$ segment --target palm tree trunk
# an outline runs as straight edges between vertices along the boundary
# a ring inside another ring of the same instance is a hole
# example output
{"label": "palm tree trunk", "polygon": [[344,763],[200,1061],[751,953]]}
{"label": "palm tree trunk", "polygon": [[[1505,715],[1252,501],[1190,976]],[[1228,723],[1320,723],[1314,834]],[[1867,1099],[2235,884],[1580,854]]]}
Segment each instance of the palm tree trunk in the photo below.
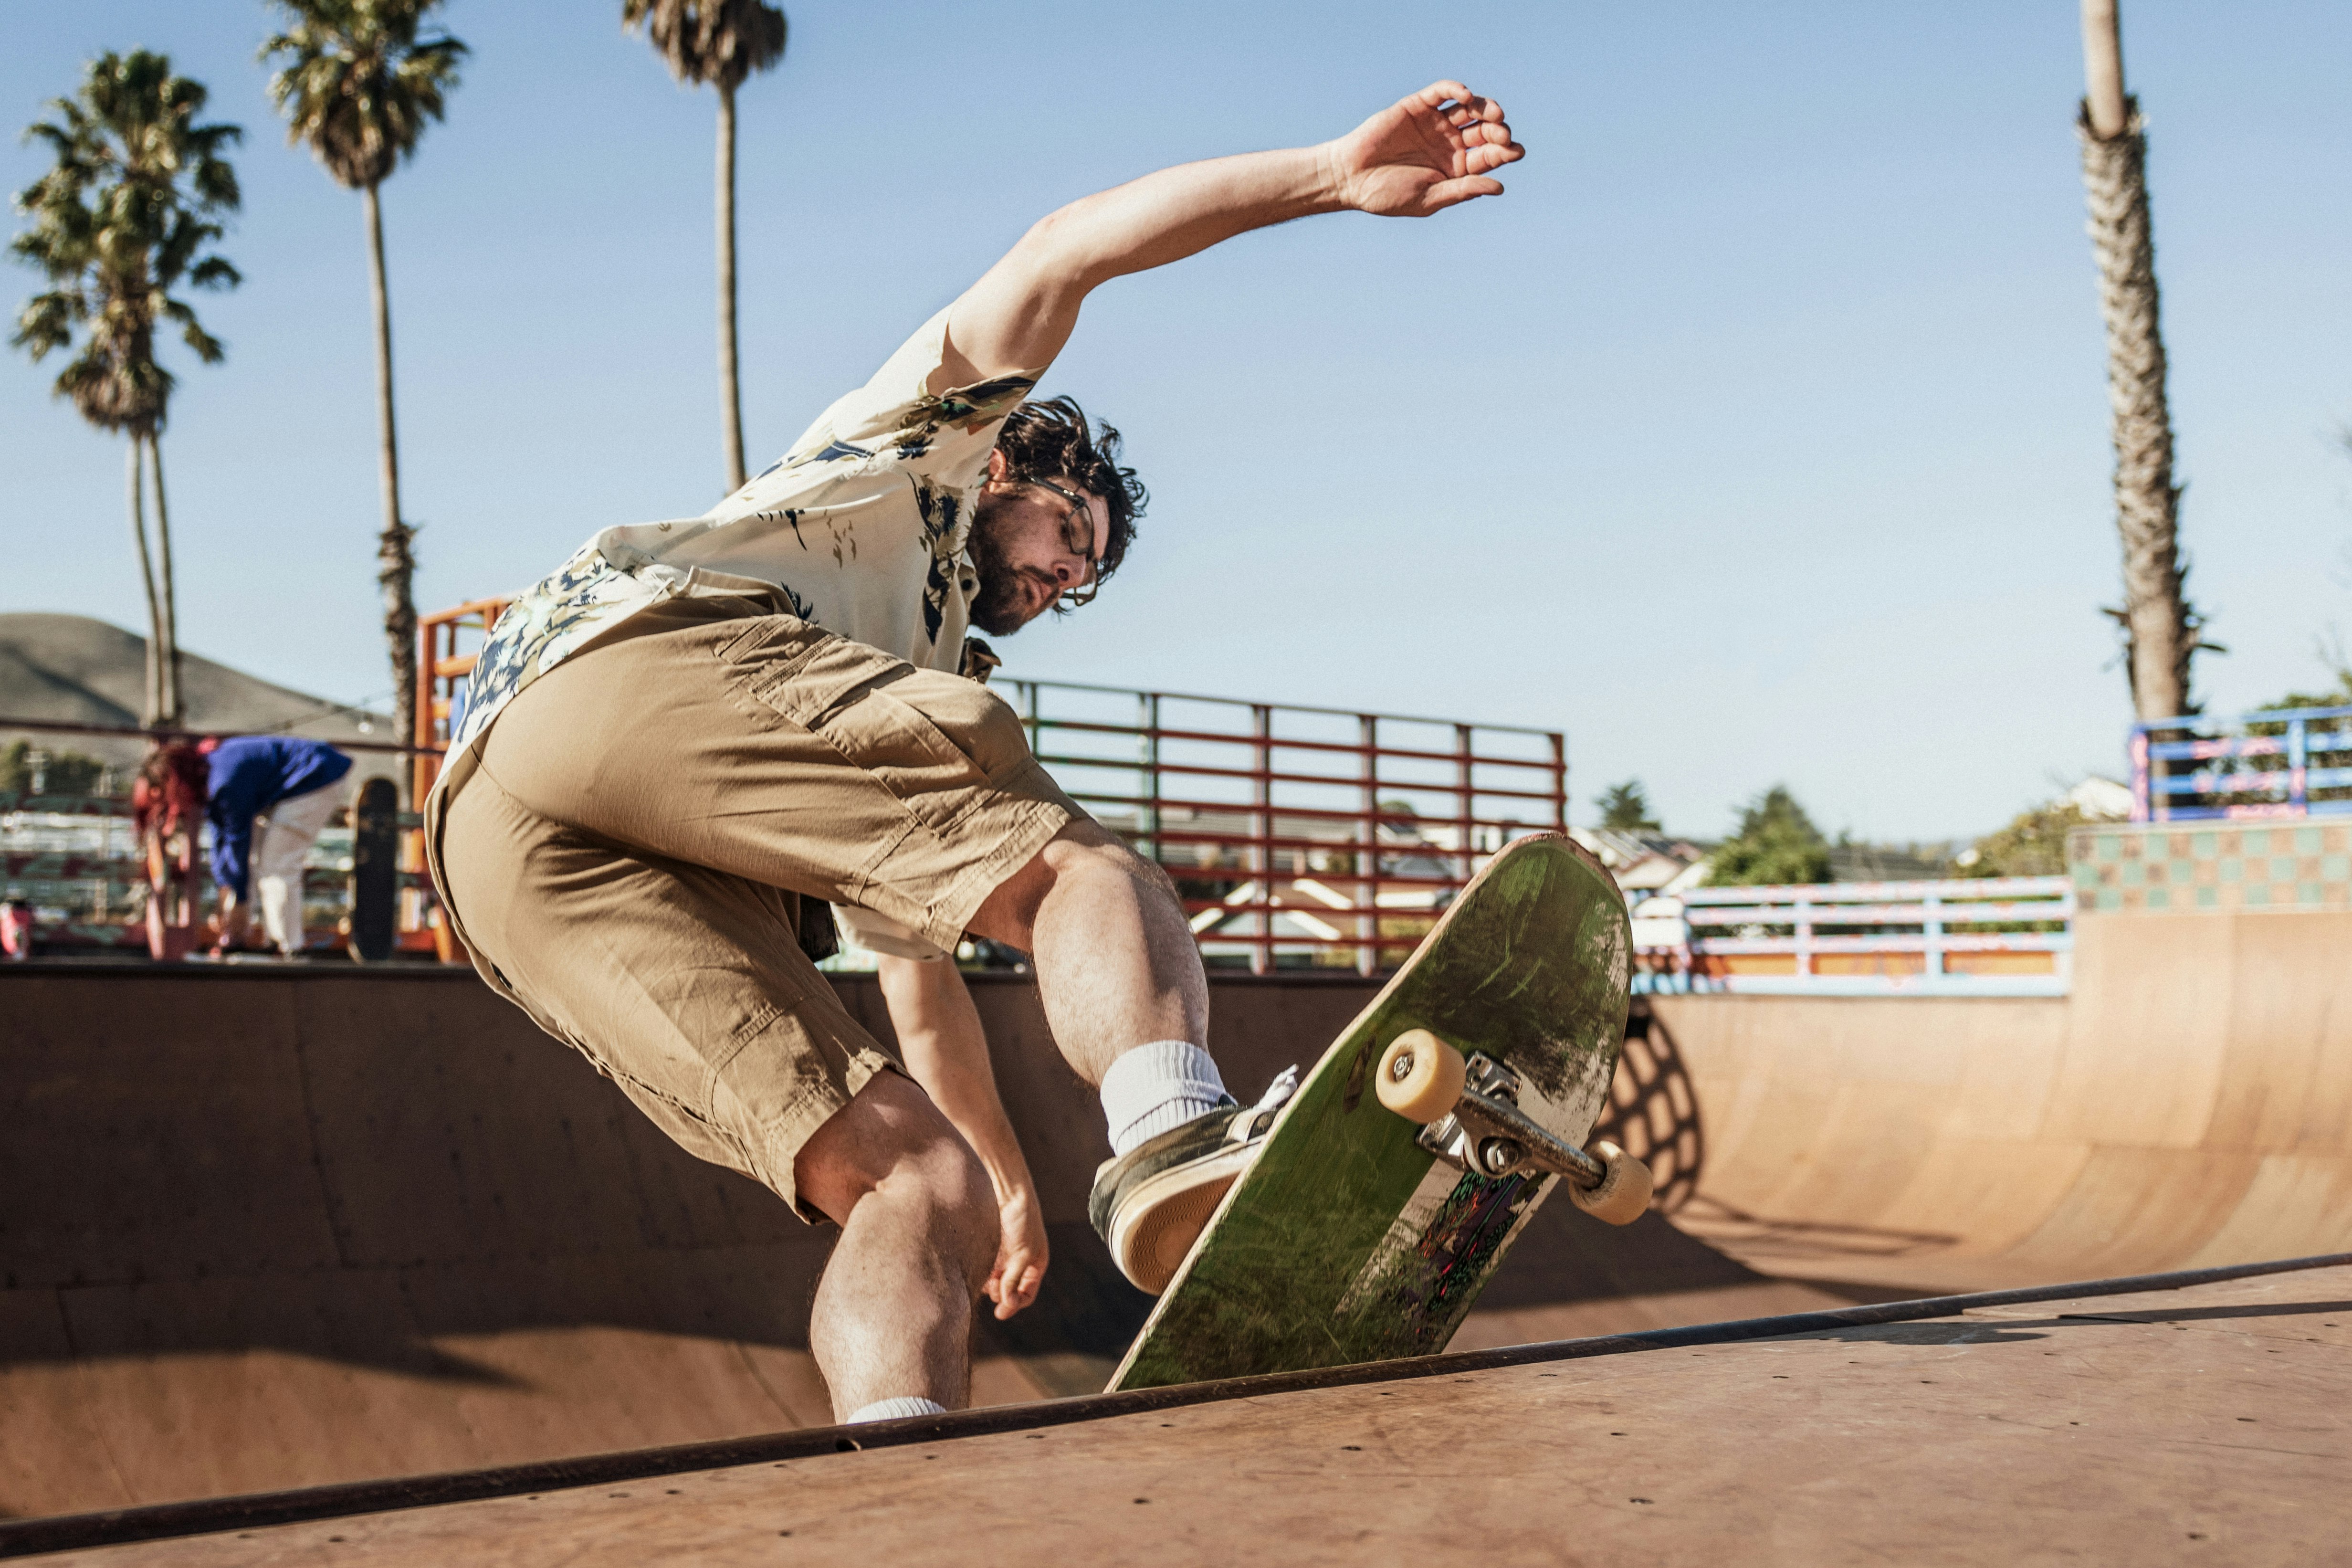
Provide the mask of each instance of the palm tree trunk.
{"label": "palm tree trunk", "polygon": [[2173,447],[2145,168],[2144,122],[2124,89],[2116,0],[2083,0],[2087,91],[2077,120],[2107,343],[2117,525],[2122,543],[2125,603],[2117,616],[2125,630],[2130,686],[2137,715],[2145,721],[2190,711],[2190,663],[2201,621],[2185,599],[2178,541],[2179,489],[2173,482]]}
{"label": "palm tree trunk", "polygon": [[[394,733],[406,744],[416,738],[416,616],[413,596],[413,530],[402,521],[393,389],[392,344],[384,254],[377,184],[362,186],[375,341],[383,527],[379,538],[378,578],[394,683]],[[410,793],[404,778],[403,796]]]}
{"label": "palm tree trunk", "polygon": [[716,188],[719,363],[721,399],[722,439],[729,494],[741,488],[746,479],[738,370],[738,337],[736,311],[735,225],[735,102],[733,90],[722,82],[719,86]]}
{"label": "palm tree trunk", "polygon": [[128,479],[128,503],[148,612],[149,632],[145,646],[142,725],[152,728],[161,721],[163,711],[161,658],[163,640],[163,622],[144,521],[142,456],[142,437],[133,433],[129,450]]}
{"label": "palm tree trunk", "polygon": [[162,652],[158,666],[161,689],[161,721],[169,726],[178,727],[185,718],[181,689],[181,653],[177,640],[175,578],[159,433],[151,433],[145,440],[152,467],[159,560]]}

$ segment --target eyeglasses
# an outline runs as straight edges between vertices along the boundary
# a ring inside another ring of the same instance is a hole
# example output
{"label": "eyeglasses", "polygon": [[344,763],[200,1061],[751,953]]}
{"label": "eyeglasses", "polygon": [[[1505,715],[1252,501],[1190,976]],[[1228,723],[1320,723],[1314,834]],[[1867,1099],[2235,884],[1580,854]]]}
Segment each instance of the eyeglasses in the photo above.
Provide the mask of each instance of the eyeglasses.
{"label": "eyeglasses", "polygon": [[1098,589],[1106,561],[1093,554],[1095,527],[1093,514],[1085,498],[1050,480],[1039,479],[1024,481],[1060,497],[1069,507],[1062,521],[1064,544],[1071,552],[1088,562],[1088,575],[1085,582],[1063,592],[1059,602],[1066,608],[1078,608],[1091,602]]}

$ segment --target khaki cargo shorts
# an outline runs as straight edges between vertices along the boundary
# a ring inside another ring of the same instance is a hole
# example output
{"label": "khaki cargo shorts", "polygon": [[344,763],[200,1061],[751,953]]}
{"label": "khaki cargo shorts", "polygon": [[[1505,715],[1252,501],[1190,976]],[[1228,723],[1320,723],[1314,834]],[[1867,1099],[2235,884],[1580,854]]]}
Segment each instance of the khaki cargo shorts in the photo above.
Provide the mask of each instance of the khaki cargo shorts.
{"label": "khaki cargo shorts", "polygon": [[688,1152],[760,1180],[799,1209],[793,1167],[802,1145],[877,1072],[898,1065],[850,1016],[796,940],[800,894],[871,910],[950,952],[981,903],[1082,811],[1046,776],[1011,708],[982,686],[844,639],[751,597],[677,599],[641,612],[615,639],[574,654],[519,694],[427,805],[427,855],[449,918],[490,984],[583,1053]]}

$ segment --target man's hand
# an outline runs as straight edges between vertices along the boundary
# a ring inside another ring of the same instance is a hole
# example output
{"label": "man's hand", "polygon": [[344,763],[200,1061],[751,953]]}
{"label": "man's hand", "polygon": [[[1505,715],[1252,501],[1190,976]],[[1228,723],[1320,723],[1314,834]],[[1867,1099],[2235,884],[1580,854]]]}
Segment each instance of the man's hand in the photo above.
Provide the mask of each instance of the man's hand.
{"label": "man's hand", "polygon": [[979,1156],[998,1201],[1001,1232],[995,1262],[983,1288],[1001,1321],[1034,1303],[1048,1264],[1048,1245],[1034,1180],[997,1095],[984,1033],[967,988],[951,960],[923,961],[884,955],[877,962],[877,977],[908,1072]]}
{"label": "man's hand", "polygon": [[1502,194],[1504,187],[1490,172],[1524,156],[1524,149],[1513,141],[1499,103],[1475,95],[1459,81],[1442,80],[1374,115],[1351,132],[1329,145],[1332,183],[1347,206],[1381,216],[1424,216],[1475,197]]}
{"label": "man's hand", "polygon": [[982,1289],[989,1300],[996,1303],[994,1317],[1002,1322],[1034,1303],[1048,1262],[1048,1243],[1034,1189],[1024,1185],[1000,1198],[1000,1240],[996,1262]]}

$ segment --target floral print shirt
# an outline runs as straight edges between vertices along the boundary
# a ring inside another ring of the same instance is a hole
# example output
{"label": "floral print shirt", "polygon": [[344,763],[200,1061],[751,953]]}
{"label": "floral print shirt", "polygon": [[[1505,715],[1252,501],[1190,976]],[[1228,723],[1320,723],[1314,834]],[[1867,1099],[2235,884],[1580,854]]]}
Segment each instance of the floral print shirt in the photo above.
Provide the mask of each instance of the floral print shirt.
{"label": "floral print shirt", "polygon": [[[866,385],[835,402],[777,463],[700,518],[605,529],[504,611],[477,659],[449,760],[454,765],[520,689],[571,654],[614,631],[644,607],[674,595],[779,588],[803,618],[925,668],[957,669],[979,581],[967,550],[971,519],[1000,426],[1036,383],[1036,374],[1007,375],[936,395],[928,390],[946,350],[947,312],[943,310],[908,340]],[[444,768],[443,780],[471,769]]]}

